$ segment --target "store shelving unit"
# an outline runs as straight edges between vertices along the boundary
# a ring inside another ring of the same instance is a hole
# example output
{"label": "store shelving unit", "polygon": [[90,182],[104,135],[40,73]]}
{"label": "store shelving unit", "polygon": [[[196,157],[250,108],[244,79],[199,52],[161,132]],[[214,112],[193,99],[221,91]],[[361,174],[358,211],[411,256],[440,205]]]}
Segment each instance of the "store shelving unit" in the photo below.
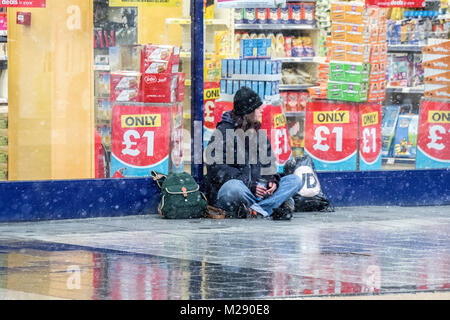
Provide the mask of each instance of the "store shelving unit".
{"label": "store shelving unit", "polygon": [[316,86],[316,84],[280,84],[279,86],[279,90],[282,91],[302,91],[306,90],[311,87]]}
{"label": "store shelving unit", "polygon": [[421,53],[422,47],[421,45],[388,45],[388,52],[391,53],[405,53],[409,52],[414,53]]}

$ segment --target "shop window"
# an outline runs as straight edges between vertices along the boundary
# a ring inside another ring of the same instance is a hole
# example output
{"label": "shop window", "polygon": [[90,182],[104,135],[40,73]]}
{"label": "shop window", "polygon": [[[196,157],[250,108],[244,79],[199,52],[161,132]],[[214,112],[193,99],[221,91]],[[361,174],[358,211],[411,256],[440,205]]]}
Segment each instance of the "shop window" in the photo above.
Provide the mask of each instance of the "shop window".
{"label": "shop window", "polygon": [[[289,157],[312,156],[318,171],[354,171],[429,168],[448,168],[450,159],[449,94],[449,22],[446,1],[431,1],[414,8],[382,8],[358,2],[288,1],[281,7],[240,8],[241,1],[229,1],[226,7],[222,1],[204,1],[203,148],[207,144],[223,113],[232,109],[234,93],[244,85],[259,93],[266,106],[261,120],[276,153],[280,172]],[[112,178],[149,176],[151,170],[162,172],[190,171],[192,163],[191,92],[192,78],[201,70],[192,70],[190,0],[170,0],[166,2],[106,0],[40,0],[46,7],[10,8],[0,11],[0,180],[18,181],[28,180]],[[20,12],[30,13],[30,24],[20,23]]]}

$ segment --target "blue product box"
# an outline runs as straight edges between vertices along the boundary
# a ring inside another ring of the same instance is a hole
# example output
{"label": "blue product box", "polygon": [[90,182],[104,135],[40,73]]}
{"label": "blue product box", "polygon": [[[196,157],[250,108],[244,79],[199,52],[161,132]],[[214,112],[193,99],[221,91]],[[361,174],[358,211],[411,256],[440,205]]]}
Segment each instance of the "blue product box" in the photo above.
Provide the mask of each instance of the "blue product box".
{"label": "blue product box", "polygon": [[247,81],[243,80],[240,80],[239,83],[239,88],[241,88],[245,86],[245,82]]}
{"label": "blue product box", "polygon": [[272,60],[265,60],[265,74],[269,74],[268,75],[272,74]]}
{"label": "blue product box", "polygon": [[[278,73],[278,62],[277,60],[273,60],[272,63],[272,74],[274,74],[274,75]],[[281,74],[281,71],[280,72]]]}
{"label": "blue product box", "polygon": [[266,82],[265,85],[265,96],[271,96],[272,94],[272,84],[274,83],[270,82]]}
{"label": "blue product box", "polygon": [[265,91],[265,82],[263,81],[258,81],[258,93],[261,99],[264,99]]}
{"label": "blue product box", "polygon": [[220,83],[220,92],[223,93],[227,93],[226,89],[227,87],[226,82],[227,84],[227,80],[221,80]]}
{"label": "blue product box", "polygon": [[254,74],[253,68],[254,64],[253,65],[253,60],[246,60],[247,62],[247,74],[251,75]]}
{"label": "blue product box", "polygon": [[233,80],[233,94],[235,94],[239,89],[239,82],[241,81],[237,80]]}
{"label": "blue product box", "polygon": [[277,70],[276,74],[281,74],[282,72],[282,62],[281,60],[277,60]]}
{"label": "blue product box", "polygon": [[270,56],[269,51],[267,47],[258,47],[257,50],[256,56],[259,58],[270,58]]}
{"label": "blue product box", "polygon": [[235,60],[234,61],[234,74],[240,74],[241,72],[241,61],[243,60],[237,59]]}
{"label": "blue product box", "polygon": [[255,60],[251,61],[253,62],[253,74],[258,75],[256,74],[260,74],[259,67],[260,67],[260,63],[259,60]]}
{"label": "blue product box", "polygon": [[250,80],[246,80],[245,82],[245,86],[249,88],[252,88],[252,82]]}
{"label": "blue product box", "polygon": [[233,75],[234,69],[234,61],[233,59],[229,59],[227,62],[228,70],[227,69],[228,73],[228,77],[231,77],[232,73]]}
{"label": "blue product box", "polygon": [[240,61],[241,65],[241,72],[239,73],[243,74],[247,74],[247,61],[249,60],[244,59]]}
{"label": "blue product box", "polygon": [[251,89],[255,92],[257,93],[258,91],[258,81],[252,81],[252,85]]}
{"label": "blue product box", "polygon": [[259,74],[266,74],[266,64],[267,60],[259,60],[260,65],[259,68]]}
{"label": "blue product box", "polygon": [[228,77],[227,60],[228,59],[222,59],[222,63],[221,68],[222,66],[221,72],[221,76],[222,78],[226,78]]}
{"label": "blue product box", "polygon": [[233,93],[233,81],[231,80],[226,80],[226,93],[230,95],[234,94]]}

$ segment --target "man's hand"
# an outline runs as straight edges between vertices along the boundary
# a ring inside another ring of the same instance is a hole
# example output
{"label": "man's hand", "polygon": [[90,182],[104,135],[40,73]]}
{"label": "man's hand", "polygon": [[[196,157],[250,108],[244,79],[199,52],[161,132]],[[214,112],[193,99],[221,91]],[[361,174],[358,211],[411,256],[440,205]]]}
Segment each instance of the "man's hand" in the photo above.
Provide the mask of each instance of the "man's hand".
{"label": "man's hand", "polygon": [[274,182],[269,182],[268,185],[269,189],[265,192],[270,196],[274,194],[273,193],[276,191],[277,187],[277,184]]}
{"label": "man's hand", "polygon": [[265,196],[267,192],[267,189],[265,187],[258,185],[256,187],[255,194],[257,197],[263,199]]}

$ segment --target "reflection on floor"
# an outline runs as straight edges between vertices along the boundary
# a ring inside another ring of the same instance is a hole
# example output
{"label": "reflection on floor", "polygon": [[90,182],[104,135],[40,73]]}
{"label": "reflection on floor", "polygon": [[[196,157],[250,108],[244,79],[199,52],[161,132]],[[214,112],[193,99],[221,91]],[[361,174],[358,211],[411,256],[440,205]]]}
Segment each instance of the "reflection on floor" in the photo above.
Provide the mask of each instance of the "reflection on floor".
{"label": "reflection on floor", "polygon": [[420,209],[402,208],[376,208],[352,209],[341,209],[334,213],[297,214],[292,222],[229,220],[166,221],[155,217],[137,217],[15,224],[0,224],[0,299],[37,299],[54,298],[77,299],[262,299],[338,295],[403,293],[425,291],[450,291],[450,211],[448,207],[429,207]]}

